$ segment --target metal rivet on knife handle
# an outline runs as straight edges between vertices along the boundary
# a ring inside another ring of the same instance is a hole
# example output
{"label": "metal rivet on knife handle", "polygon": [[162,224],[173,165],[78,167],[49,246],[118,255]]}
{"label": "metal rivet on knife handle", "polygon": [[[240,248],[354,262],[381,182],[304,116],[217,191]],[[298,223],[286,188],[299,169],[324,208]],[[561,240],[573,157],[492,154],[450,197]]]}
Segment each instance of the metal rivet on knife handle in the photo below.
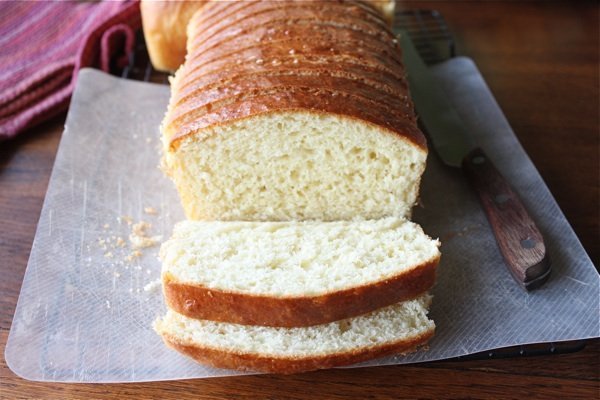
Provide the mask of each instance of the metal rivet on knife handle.
{"label": "metal rivet on knife handle", "polygon": [[505,194],[498,194],[494,199],[494,200],[496,204],[501,205],[507,202],[510,198],[510,197]]}
{"label": "metal rivet on knife handle", "polygon": [[535,240],[530,238],[526,238],[526,239],[521,240],[521,244],[523,248],[528,249],[534,248],[536,244]]}
{"label": "metal rivet on knife handle", "polygon": [[[519,198],[493,164],[485,155],[481,149],[477,148],[466,156],[463,163],[463,169],[470,182],[478,193],[502,254],[514,278],[525,288],[529,290],[539,287],[548,279],[550,272],[550,265],[542,235]],[[484,160],[488,162],[478,162]]]}

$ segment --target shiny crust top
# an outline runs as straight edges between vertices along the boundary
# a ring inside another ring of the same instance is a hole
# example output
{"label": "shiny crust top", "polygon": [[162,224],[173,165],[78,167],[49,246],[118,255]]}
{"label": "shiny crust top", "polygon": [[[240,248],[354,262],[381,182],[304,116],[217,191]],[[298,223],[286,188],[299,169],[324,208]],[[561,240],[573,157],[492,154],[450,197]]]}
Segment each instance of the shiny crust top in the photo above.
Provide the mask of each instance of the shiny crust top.
{"label": "shiny crust top", "polygon": [[172,97],[162,129],[170,145],[175,147],[178,140],[208,127],[265,113],[296,110],[319,114],[330,113],[341,115],[373,124],[407,139],[421,148],[426,149],[424,136],[417,127],[414,109],[410,100],[398,43],[379,14],[368,4],[357,1],[298,1],[221,2],[209,3],[192,18],[188,27],[188,56],[172,84]]}

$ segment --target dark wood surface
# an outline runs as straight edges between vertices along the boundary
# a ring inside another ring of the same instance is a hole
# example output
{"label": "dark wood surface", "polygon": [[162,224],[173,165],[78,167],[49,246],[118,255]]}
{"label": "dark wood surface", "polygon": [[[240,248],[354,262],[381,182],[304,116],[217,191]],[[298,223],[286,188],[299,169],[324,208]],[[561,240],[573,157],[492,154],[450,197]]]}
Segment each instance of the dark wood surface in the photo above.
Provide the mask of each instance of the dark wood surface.
{"label": "dark wood surface", "polygon": [[[548,185],[596,266],[600,256],[599,219],[599,145],[598,6],[596,1],[532,2],[430,2],[408,1],[402,7],[436,8],[441,11],[455,36],[459,53],[473,57],[526,150]],[[139,384],[100,385],[53,384],[29,382],[15,376],[0,357],[0,398],[12,399],[29,398],[135,398],[139,399],[196,397],[204,399],[229,398],[433,398],[551,398],[596,399],[600,397],[600,342],[596,340],[589,342],[584,350],[572,354],[476,361],[453,361],[351,370],[330,370],[292,376],[256,376]],[[0,348],[3,352],[64,122],[62,116],[33,129],[11,142],[0,143],[0,316]]]}

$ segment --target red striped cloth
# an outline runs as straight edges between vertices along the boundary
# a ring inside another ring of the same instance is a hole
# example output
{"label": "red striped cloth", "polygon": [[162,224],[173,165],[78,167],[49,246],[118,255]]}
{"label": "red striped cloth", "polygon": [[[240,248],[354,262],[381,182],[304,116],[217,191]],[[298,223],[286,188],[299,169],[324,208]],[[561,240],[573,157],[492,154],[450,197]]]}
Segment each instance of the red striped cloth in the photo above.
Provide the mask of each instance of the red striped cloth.
{"label": "red striped cloth", "polygon": [[97,67],[107,71],[112,57],[119,56],[124,57],[134,46],[134,33],[141,25],[138,1],[123,1],[84,2],[70,1],[0,1],[0,140],[11,138],[26,129],[67,109],[79,69],[85,67]]}

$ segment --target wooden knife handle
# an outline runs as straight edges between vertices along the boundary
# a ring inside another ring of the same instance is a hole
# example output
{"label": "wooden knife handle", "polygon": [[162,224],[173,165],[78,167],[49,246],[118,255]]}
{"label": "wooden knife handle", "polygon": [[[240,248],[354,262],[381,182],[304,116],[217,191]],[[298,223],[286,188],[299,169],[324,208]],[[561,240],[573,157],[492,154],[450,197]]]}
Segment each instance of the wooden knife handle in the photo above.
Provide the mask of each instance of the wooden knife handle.
{"label": "wooden knife handle", "polygon": [[467,155],[463,161],[462,167],[468,179],[478,193],[502,254],[510,271],[519,284],[529,290],[539,287],[547,280],[550,274],[550,265],[542,235],[519,198],[483,151],[479,147]]}

